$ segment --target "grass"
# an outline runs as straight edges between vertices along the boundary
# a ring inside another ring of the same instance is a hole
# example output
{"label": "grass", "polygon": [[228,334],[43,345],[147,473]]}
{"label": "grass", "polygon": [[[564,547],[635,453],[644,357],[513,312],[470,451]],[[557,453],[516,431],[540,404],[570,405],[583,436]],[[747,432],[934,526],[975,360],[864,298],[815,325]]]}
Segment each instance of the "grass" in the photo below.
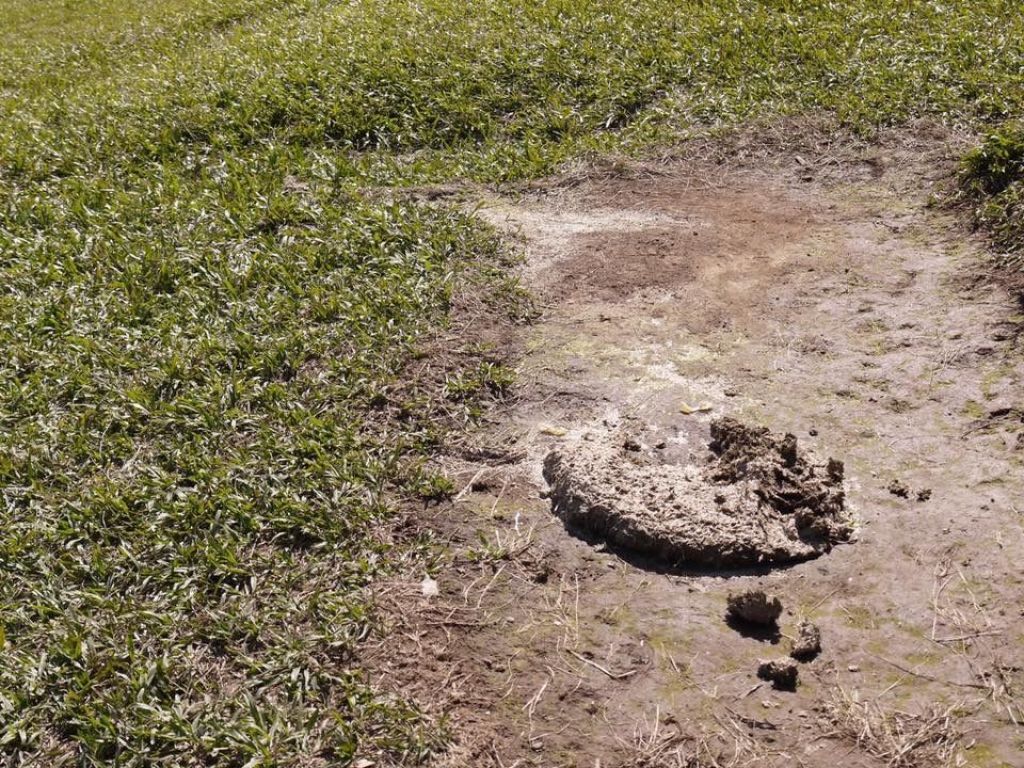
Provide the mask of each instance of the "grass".
{"label": "grass", "polygon": [[963,739],[958,730],[958,721],[968,709],[963,702],[944,707],[937,704],[918,714],[886,709],[876,701],[861,701],[856,692],[850,693],[840,687],[833,691],[832,700],[825,706],[825,712],[833,727],[831,735],[854,743],[860,750],[870,755],[888,768],[935,768],[963,765],[962,747]]}
{"label": "grass", "polygon": [[1024,123],[1009,121],[987,134],[981,145],[965,156],[961,173],[961,186],[965,196],[975,205],[975,223],[991,233],[995,244],[1006,252],[1004,261],[1019,268],[1024,262],[1024,139]]}
{"label": "grass", "polygon": [[[348,763],[367,754],[395,764],[417,764],[444,747],[445,729],[406,702],[368,686],[358,666],[358,645],[377,625],[365,587],[396,566],[398,552],[383,535],[402,500],[443,495],[448,484],[421,468],[450,428],[510,381],[495,355],[444,356],[441,376],[410,379],[411,364],[448,320],[458,296],[472,289],[497,316],[520,310],[505,279],[503,246],[478,220],[450,207],[395,201],[388,187],[462,179],[502,181],[541,175],[582,154],[636,149],[761,117],[825,110],[861,133],[923,115],[982,129],[1020,115],[1024,100],[1024,10],[1008,0],[954,3],[859,0],[847,3],[636,0],[480,2],[473,6],[440,0],[0,0],[0,345],[0,695],[0,755],[11,765],[299,766]],[[996,178],[992,139],[974,160],[974,177]],[[1005,201],[1011,183],[978,187],[977,195]]]}

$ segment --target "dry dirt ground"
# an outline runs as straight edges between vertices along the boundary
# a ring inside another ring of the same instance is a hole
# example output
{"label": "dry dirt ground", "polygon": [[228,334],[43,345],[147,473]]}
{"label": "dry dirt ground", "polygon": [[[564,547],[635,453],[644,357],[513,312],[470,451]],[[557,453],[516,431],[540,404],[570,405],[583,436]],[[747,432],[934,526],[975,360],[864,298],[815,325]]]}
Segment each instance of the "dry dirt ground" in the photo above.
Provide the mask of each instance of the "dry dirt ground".
{"label": "dry dirt ground", "polygon": [[[379,660],[378,684],[403,686],[447,718],[458,738],[447,764],[478,766],[1024,766],[1024,407],[1021,303],[989,275],[986,247],[953,215],[927,203],[951,170],[949,136],[926,131],[869,147],[730,147],[726,161],[687,158],[593,170],[508,196],[485,195],[480,213],[523,245],[523,281],[537,297],[543,314],[520,334],[517,394],[488,426],[444,461],[459,491],[452,504],[428,510],[426,522],[447,539],[449,555],[435,575],[440,594],[425,598],[416,579],[398,589],[402,600],[419,608],[399,621],[388,656]],[[801,448],[844,461],[847,504],[856,526],[852,540],[809,562],[757,571],[685,571],[568,531],[553,511],[541,465],[552,449],[567,450],[584,435],[629,436],[678,463],[706,452],[710,420],[723,415],[796,435]],[[798,622],[806,618],[821,628],[822,653],[800,667],[796,691],[778,691],[756,677],[758,661],[787,656]],[[725,620],[728,594],[758,585],[779,596],[785,606],[778,633],[739,630]]]}

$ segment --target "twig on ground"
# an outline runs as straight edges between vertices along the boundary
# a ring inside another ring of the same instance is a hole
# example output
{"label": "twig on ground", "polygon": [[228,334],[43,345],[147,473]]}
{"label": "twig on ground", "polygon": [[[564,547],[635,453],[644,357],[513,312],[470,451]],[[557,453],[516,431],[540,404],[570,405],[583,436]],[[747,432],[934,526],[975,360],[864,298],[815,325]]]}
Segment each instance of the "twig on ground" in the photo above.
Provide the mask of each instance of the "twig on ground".
{"label": "twig on ground", "polygon": [[532,723],[533,714],[545,691],[551,682],[551,678],[548,677],[532,697],[527,702],[522,708],[526,713],[528,718]]}
{"label": "twig on ground", "polygon": [[491,508],[490,513],[493,516],[507,489],[509,482],[509,475],[506,474],[502,487]]}
{"label": "twig on ground", "polygon": [[763,683],[757,683],[744,693],[737,698],[744,699],[748,697],[758,690],[763,687]]}
{"label": "twig on ground", "polygon": [[582,662],[600,671],[612,679],[618,680],[627,678],[637,673],[638,670],[632,669],[622,673],[615,673],[603,666],[571,649],[565,649],[565,651]]}
{"label": "twig on ground", "polygon": [[920,672],[913,670],[879,655],[872,653],[868,653],[873,657],[907,674],[933,682],[946,685],[976,689],[987,690],[987,686],[975,683],[967,683],[939,678]]}
{"label": "twig on ground", "polygon": [[1001,635],[1004,630],[993,630],[991,631],[981,631],[972,633],[964,634],[957,636],[945,638],[932,638],[935,643],[945,643],[960,642],[966,640],[980,637]]}
{"label": "twig on ground", "polygon": [[[949,560],[944,560],[936,566],[935,578],[933,584],[932,606],[933,610],[933,619],[931,637],[934,641],[936,633],[940,609],[939,608],[939,602],[942,592],[953,577],[948,575]],[[943,578],[946,578],[940,585],[939,580]]]}
{"label": "twig on ground", "polygon": [[481,476],[491,468],[489,467],[485,467],[478,470],[463,488],[452,500],[453,504],[457,503],[466,495]]}

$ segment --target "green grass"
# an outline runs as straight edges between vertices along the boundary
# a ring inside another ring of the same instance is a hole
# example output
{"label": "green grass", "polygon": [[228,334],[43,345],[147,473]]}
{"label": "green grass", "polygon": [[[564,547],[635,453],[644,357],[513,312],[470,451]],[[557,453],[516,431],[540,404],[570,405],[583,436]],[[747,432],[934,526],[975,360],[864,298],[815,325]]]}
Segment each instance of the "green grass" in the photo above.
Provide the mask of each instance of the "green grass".
{"label": "green grass", "polygon": [[1010,121],[987,134],[981,145],[965,156],[961,176],[961,186],[966,196],[975,206],[975,217],[977,224],[991,232],[996,246],[1006,251],[1005,263],[1018,267],[1023,264],[1021,253],[1024,249],[1024,123]]}
{"label": "green grass", "polygon": [[455,356],[439,377],[410,381],[408,370],[469,282],[499,313],[519,311],[503,275],[503,247],[480,222],[450,207],[394,202],[387,187],[455,179],[499,181],[540,175],[586,153],[624,152],[753,119],[825,110],[861,133],[923,115],[978,128],[1018,117],[1024,104],[1024,9],[1009,0],[954,3],[859,0],[850,2],[609,0],[457,3],[443,0],[0,0],[0,412],[0,755],[11,765],[299,766],[348,763],[357,753],[413,765],[444,745],[445,731],[409,703],[368,686],[358,664],[358,643],[378,625],[365,588],[408,554],[381,536],[402,500],[443,494],[447,483],[421,469],[450,427],[478,412],[480,398],[509,385],[508,374],[491,355]]}

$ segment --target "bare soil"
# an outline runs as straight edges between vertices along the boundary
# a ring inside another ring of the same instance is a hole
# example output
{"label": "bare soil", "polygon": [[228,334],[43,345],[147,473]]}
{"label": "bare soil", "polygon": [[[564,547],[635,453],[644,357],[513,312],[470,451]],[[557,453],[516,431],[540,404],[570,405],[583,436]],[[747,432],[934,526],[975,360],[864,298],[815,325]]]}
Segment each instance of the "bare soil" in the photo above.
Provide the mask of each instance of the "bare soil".
{"label": "bare soil", "polygon": [[[777,149],[720,164],[691,158],[580,176],[514,197],[485,196],[483,214],[524,244],[524,280],[543,305],[543,317],[521,334],[518,395],[489,426],[445,461],[460,491],[450,506],[431,509],[426,522],[446,540],[448,556],[436,576],[441,595],[423,598],[415,578],[391,595],[409,607],[386,658],[377,659],[378,684],[409,690],[449,719],[458,740],[446,764],[482,766],[1020,766],[1024,762],[1024,575],[1021,570],[1024,498],[1024,360],[1017,337],[1024,321],[1018,299],[988,275],[985,247],[947,213],[929,206],[930,194],[950,170],[946,137],[892,138],[888,145],[799,153]],[[662,464],[683,468],[712,442],[711,423],[723,416],[797,436],[800,448],[844,461],[845,514],[853,519],[853,536],[814,560],[687,573],[642,548],[608,547],[606,535],[578,535],[556,515],[542,466],[547,455],[573,456],[584,434],[631,436]],[[780,596],[785,607],[776,630],[751,631],[726,620],[729,594],[757,587]],[[779,690],[758,677],[759,662],[785,659],[805,633],[804,621],[820,632],[820,654],[801,654],[795,691]]]}

